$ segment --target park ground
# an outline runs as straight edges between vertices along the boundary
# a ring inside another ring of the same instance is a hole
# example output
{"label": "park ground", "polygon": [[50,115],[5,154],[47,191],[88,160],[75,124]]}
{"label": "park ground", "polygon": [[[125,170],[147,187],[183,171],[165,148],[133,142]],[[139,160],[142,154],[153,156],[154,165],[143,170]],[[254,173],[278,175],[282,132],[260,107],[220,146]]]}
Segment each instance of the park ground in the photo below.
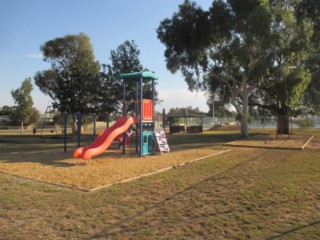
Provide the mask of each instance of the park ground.
{"label": "park ground", "polygon": [[[233,131],[220,132],[215,131],[192,135],[175,135],[167,137],[174,153],[190,151],[187,155],[195,154],[200,149],[215,151],[228,151],[183,165],[176,163],[170,170],[137,179],[129,182],[116,184],[94,191],[89,191],[60,187],[11,174],[4,171],[0,174],[0,239],[291,239],[320,239],[320,132],[316,131],[297,133],[298,145],[303,145],[307,137],[315,133],[315,138],[302,150],[291,148],[263,147],[237,146],[225,144],[238,140],[238,133]],[[35,137],[30,142],[30,136],[19,136],[19,142],[16,135],[0,135],[0,155],[1,165],[16,167],[18,163],[39,165],[39,158],[49,149],[62,153],[60,139],[55,140]],[[73,163],[56,162],[49,159],[43,165],[52,169],[61,168],[80,168],[82,172],[103,165],[102,160],[89,166]],[[271,146],[275,141],[265,142],[263,138],[258,141],[261,146]],[[33,158],[29,158],[28,152],[39,153]]]}

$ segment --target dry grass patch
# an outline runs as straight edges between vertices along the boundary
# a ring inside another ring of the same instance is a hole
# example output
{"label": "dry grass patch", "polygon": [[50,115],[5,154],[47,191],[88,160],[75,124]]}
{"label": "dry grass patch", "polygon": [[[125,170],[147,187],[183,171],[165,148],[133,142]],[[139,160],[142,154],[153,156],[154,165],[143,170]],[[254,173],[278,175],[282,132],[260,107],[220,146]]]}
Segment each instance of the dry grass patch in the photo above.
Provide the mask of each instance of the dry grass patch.
{"label": "dry grass patch", "polygon": [[[320,171],[320,144],[315,138],[304,151],[298,151],[251,148],[235,148],[227,153],[212,157],[146,178],[92,192],[84,192],[58,188],[30,181],[25,181],[7,174],[0,174],[0,209],[1,239],[138,239],[308,239],[319,239],[320,233],[320,191],[319,187]],[[100,165],[99,161],[89,166],[71,165],[84,169]],[[52,159],[52,168],[59,167],[59,161]],[[0,147],[0,160],[7,150]],[[182,136],[185,144],[189,144],[186,137]],[[103,158],[111,156],[107,152]],[[173,148],[174,152],[178,152],[178,148]],[[117,161],[123,161],[119,155]],[[27,155],[27,150],[20,155]],[[190,140],[195,141],[195,135]],[[223,141],[216,138],[216,142]],[[207,137],[202,135],[201,140]]]}
{"label": "dry grass patch", "polygon": [[228,146],[245,147],[264,148],[279,149],[283,149],[302,150],[308,142],[313,136],[311,135],[277,135],[279,136],[272,134],[268,135],[264,134],[259,134],[246,139],[243,139],[231,142],[224,144],[224,145]]}

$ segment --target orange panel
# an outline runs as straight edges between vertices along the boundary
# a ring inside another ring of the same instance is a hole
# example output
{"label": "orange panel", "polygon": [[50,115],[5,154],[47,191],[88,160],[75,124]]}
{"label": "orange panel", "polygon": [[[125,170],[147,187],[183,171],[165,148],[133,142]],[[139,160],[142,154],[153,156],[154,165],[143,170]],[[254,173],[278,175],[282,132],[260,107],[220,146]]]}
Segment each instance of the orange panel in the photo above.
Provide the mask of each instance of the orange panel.
{"label": "orange panel", "polygon": [[143,106],[143,114],[142,119],[145,121],[152,121],[153,119],[153,102],[152,100],[144,99],[142,100]]}

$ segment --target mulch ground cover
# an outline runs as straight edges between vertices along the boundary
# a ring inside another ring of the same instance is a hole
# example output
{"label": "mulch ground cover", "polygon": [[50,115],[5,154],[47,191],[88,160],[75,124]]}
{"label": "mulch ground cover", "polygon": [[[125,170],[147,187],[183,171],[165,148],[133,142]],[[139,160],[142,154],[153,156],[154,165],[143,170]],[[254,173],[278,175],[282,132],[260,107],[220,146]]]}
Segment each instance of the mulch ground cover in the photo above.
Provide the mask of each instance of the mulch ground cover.
{"label": "mulch ground cover", "polygon": [[224,152],[226,150],[206,148],[199,148],[195,149],[181,149],[162,155],[160,153],[143,157],[138,157],[133,148],[128,150],[124,156],[120,150],[107,150],[105,153],[90,161],[87,165],[83,159],[72,159],[72,152],[65,153],[60,150],[53,150],[21,151],[2,153],[0,157],[0,171],[6,173],[25,178],[48,183],[58,185],[86,190],[92,190],[107,186],[139,177],[171,168],[186,163]]}
{"label": "mulch ground cover", "polygon": [[[72,159],[72,150],[66,153],[61,150],[61,148],[53,147],[47,149],[42,146],[35,150],[32,147],[19,150],[7,150],[0,152],[0,172],[13,175],[24,178],[62,186],[86,190],[94,190],[113,185],[113,184],[127,181],[182,165],[196,160],[200,160],[207,157],[211,157],[227,151],[227,147],[212,146],[202,147],[196,144],[194,146],[174,147],[171,152],[162,154],[158,153],[143,157],[138,157],[133,148],[127,150],[125,155],[118,149],[114,149],[108,150],[103,154],[91,160],[87,165],[83,159]],[[293,149],[300,150],[312,139],[310,135],[293,135],[289,136],[285,135],[279,136],[267,135],[257,135],[247,139],[243,139],[225,144],[229,147],[253,147],[260,148]]]}

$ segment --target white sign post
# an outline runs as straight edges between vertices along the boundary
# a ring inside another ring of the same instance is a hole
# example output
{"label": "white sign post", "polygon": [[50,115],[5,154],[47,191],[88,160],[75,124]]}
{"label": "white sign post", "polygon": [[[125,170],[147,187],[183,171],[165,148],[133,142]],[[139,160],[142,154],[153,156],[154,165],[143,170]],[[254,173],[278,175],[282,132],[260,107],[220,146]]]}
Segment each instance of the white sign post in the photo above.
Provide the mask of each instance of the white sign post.
{"label": "white sign post", "polygon": [[163,153],[164,152],[170,152],[170,150],[166,136],[165,131],[163,130],[155,130],[155,134],[158,146],[161,153],[162,155]]}

